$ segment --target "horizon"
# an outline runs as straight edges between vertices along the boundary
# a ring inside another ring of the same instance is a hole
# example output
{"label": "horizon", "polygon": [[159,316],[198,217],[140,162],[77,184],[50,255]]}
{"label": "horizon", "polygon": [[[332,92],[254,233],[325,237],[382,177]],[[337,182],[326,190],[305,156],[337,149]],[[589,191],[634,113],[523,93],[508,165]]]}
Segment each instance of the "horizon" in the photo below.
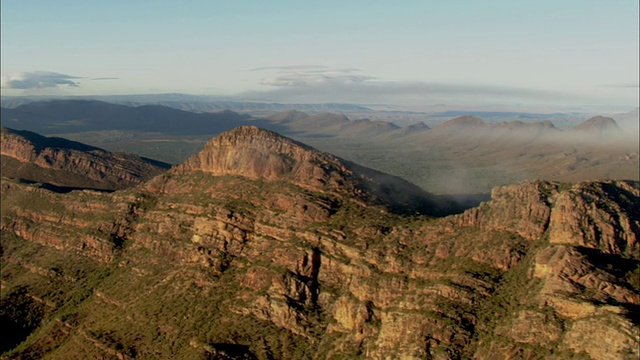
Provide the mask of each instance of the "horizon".
{"label": "horizon", "polygon": [[[607,116],[625,115],[639,111],[640,106],[634,104],[627,106],[588,105],[561,105],[517,104],[512,105],[498,104],[458,104],[408,105],[370,103],[328,102],[297,102],[273,101],[249,100],[227,96],[208,95],[179,93],[133,93],[129,94],[78,95],[70,94],[28,94],[8,95],[2,94],[3,103],[2,107],[14,108],[16,104],[12,103],[12,99],[19,101],[17,105],[42,101],[61,101],[65,100],[84,101],[96,101],[129,106],[152,105],[158,105],[193,112],[170,103],[192,103],[213,104],[217,103],[238,104],[255,104],[288,106],[290,110],[272,111],[272,113],[295,111],[317,113],[317,110],[305,109],[305,107],[322,106],[337,107],[323,112],[332,113],[346,113],[362,111],[377,113],[393,112],[412,114],[429,114],[462,113],[479,117],[493,113],[499,114],[544,115],[552,116],[557,115]],[[251,110],[234,110],[232,105],[227,110],[251,114]],[[352,107],[359,107],[352,109],[340,109],[341,106]],[[5,106],[5,101],[9,101],[10,106]],[[180,100],[171,98],[180,96]],[[266,110],[255,110],[259,112]]]}
{"label": "horizon", "polygon": [[309,103],[382,104],[407,109],[423,109],[445,103],[449,108],[540,109],[601,109],[628,111],[638,107],[638,1],[568,1],[560,4],[549,1],[522,4],[500,1],[477,3],[414,1],[398,5],[357,2],[346,4],[331,2],[322,8],[292,2],[225,4],[194,1],[187,5],[165,0],[150,7],[139,1],[89,5],[76,0],[58,4],[42,1],[2,2],[2,96],[92,96],[178,93],[217,97],[230,101]]}

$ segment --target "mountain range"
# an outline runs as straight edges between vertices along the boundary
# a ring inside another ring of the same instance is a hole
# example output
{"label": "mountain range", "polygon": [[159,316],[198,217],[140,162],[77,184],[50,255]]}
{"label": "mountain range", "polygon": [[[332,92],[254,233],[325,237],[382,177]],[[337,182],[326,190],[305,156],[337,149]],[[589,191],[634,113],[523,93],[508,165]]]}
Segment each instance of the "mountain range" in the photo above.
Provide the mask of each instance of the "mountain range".
{"label": "mountain range", "polygon": [[420,122],[405,125],[363,118],[351,119],[343,114],[320,113],[310,114],[295,110],[264,116],[241,115],[230,111],[215,113],[194,113],[156,105],[133,107],[95,101],[54,100],[42,102],[34,102],[10,109],[2,108],[2,123],[5,127],[28,130],[78,141],[111,151],[128,152],[174,164],[181,163],[199,150],[210,137],[237,126],[250,125],[272,130],[357,163],[404,178],[431,192],[442,194],[487,194],[492,187],[527,179],[537,178],[558,181],[574,181],[621,178],[638,180],[638,132],[621,129],[612,118],[601,116],[592,117],[571,128],[558,128],[550,120],[517,118],[509,121],[492,122],[467,114],[430,126]]}
{"label": "mountain range", "polygon": [[[7,335],[2,343],[3,358],[112,358],[239,359],[410,358],[444,359],[543,358],[628,359],[637,357],[640,310],[640,256],[638,244],[640,229],[640,182],[627,180],[582,181],[577,183],[531,180],[494,188],[489,201],[463,211],[405,181],[349,162],[268,130],[246,125],[217,135],[186,161],[141,183],[113,192],[78,190],[63,192],[9,178],[4,170],[1,186],[2,304],[0,318]],[[82,158],[96,149],[75,144],[66,159],[55,157],[52,162]],[[456,125],[484,126],[474,119],[456,120]]]}
{"label": "mountain range", "polygon": [[13,108],[30,103],[51,100],[99,101],[104,102],[135,107],[146,105],[159,105],[192,112],[217,112],[227,110],[231,110],[239,112],[264,113],[280,112],[295,109],[303,111],[325,112],[338,111],[369,111],[369,108],[361,105],[333,103],[311,104],[290,104],[231,100],[222,97],[190,95],[177,93],[167,94],[116,95],[73,97],[66,96],[62,98],[48,97],[2,97],[2,107]]}
{"label": "mountain range", "polygon": [[[216,134],[234,127],[246,124],[249,117],[230,111],[223,111],[216,113],[195,113],[158,105],[146,105],[135,107],[108,103],[99,101],[56,100],[30,103],[13,108],[1,108],[1,114],[3,126],[13,128],[19,128],[46,134],[57,134],[70,132],[112,130],[120,130],[140,132],[168,133],[178,135],[201,134]],[[255,125],[264,125],[259,120]]]}

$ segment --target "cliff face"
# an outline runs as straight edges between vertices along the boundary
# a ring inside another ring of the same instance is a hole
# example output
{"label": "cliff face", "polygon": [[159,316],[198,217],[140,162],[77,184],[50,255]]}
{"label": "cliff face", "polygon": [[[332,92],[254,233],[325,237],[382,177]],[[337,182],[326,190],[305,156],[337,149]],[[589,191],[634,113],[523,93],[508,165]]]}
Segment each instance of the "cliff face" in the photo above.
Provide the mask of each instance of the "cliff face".
{"label": "cliff face", "polygon": [[27,294],[23,303],[43,304],[42,325],[34,328],[26,342],[7,354],[10,359],[47,353],[53,359],[80,352],[86,357],[263,358],[568,358],[633,358],[637,349],[638,289],[638,183],[613,181],[570,184],[534,181],[494,189],[492,200],[462,214],[438,218],[399,215],[388,211],[373,188],[359,188],[359,167],[253,128],[242,128],[212,140],[199,156],[137,188],[108,194],[84,191],[59,194],[6,180],[2,183],[3,293]]}
{"label": "cliff face", "polygon": [[3,176],[36,182],[49,183],[57,186],[72,187],[90,187],[109,190],[121,189],[139,184],[168,169],[170,165],[122,153],[113,153],[79,143],[58,138],[48,138],[26,131],[19,131],[3,128],[1,135],[2,172]]}

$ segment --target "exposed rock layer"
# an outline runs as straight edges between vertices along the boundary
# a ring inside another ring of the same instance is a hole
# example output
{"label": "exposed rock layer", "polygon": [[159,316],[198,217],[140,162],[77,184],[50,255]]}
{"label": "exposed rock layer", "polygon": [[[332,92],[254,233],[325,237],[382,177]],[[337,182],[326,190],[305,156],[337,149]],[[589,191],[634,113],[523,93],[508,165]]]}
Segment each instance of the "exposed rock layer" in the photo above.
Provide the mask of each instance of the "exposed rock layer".
{"label": "exposed rock layer", "polygon": [[416,186],[399,178],[360,166],[319,151],[273,132],[250,126],[242,126],[209,140],[202,151],[174,169],[176,173],[200,171],[216,176],[231,175],[240,175],[248,178],[269,181],[286,181],[305,189],[358,199],[368,203],[388,206],[392,210],[408,213],[420,212],[426,214],[439,215],[456,210],[454,204],[441,200],[425,192]]}
{"label": "exposed rock layer", "polygon": [[1,138],[2,170],[3,176],[37,182],[48,183],[59,186],[84,188],[89,187],[112,190],[128,187],[139,184],[164,171],[168,168],[168,164],[142,158],[129,154],[108,152],[100,149],[79,143],[59,138],[47,138],[31,132],[14,130],[2,128]]}

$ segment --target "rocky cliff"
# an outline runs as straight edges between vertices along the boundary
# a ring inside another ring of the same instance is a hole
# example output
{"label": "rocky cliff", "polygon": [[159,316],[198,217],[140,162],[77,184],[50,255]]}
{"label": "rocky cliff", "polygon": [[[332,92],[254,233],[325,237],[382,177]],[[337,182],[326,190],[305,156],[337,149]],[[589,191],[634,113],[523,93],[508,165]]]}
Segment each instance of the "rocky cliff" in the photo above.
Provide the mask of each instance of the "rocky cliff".
{"label": "rocky cliff", "polygon": [[206,172],[214,176],[237,175],[256,180],[269,181],[285,181],[309,191],[317,191],[344,198],[358,199],[367,203],[387,206],[392,211],[438,215],[456,210],[453,203],[438,199],[405,180],[358,165],[317,150],[271,131],[265,130],[252,126],[243,126],[217,136],[205,144],[204,150],[188,159],[173,170],[175,174],[196,171]]}
{"label": "rocky cliff", "polygon": [[82,188],[86,187],[109,190],[121,189],[139,184],[168,169],[168,164],[123,153],[114,153],[79,143],[59,138],[49,138],[30,132],[2,128],[1,137],[2,175],[6,177],[73,188]]}
{"label": "rocky cliff", "polygon": [[[42,357],[125,358],[416,358],[439,359],[474,358],[559,358],[636,359],[639,305],[638,240],[640,191],[638,182],[608,181],[567,184],[534,180],[494,189],[491,200],[461,214],[438,218],[394,213],[376,192],[380,187],[361,187],[373,179],[361,176],[361,168],[257,128],[240,128],[212,140],[198,156],[138,187],[109,194],[83,190],[60,194],[7,180],[2,182],[2,320],[24,334],[4,349],[6,358]],[[22,309],[30,309],[30,322],[13,321]]]}

